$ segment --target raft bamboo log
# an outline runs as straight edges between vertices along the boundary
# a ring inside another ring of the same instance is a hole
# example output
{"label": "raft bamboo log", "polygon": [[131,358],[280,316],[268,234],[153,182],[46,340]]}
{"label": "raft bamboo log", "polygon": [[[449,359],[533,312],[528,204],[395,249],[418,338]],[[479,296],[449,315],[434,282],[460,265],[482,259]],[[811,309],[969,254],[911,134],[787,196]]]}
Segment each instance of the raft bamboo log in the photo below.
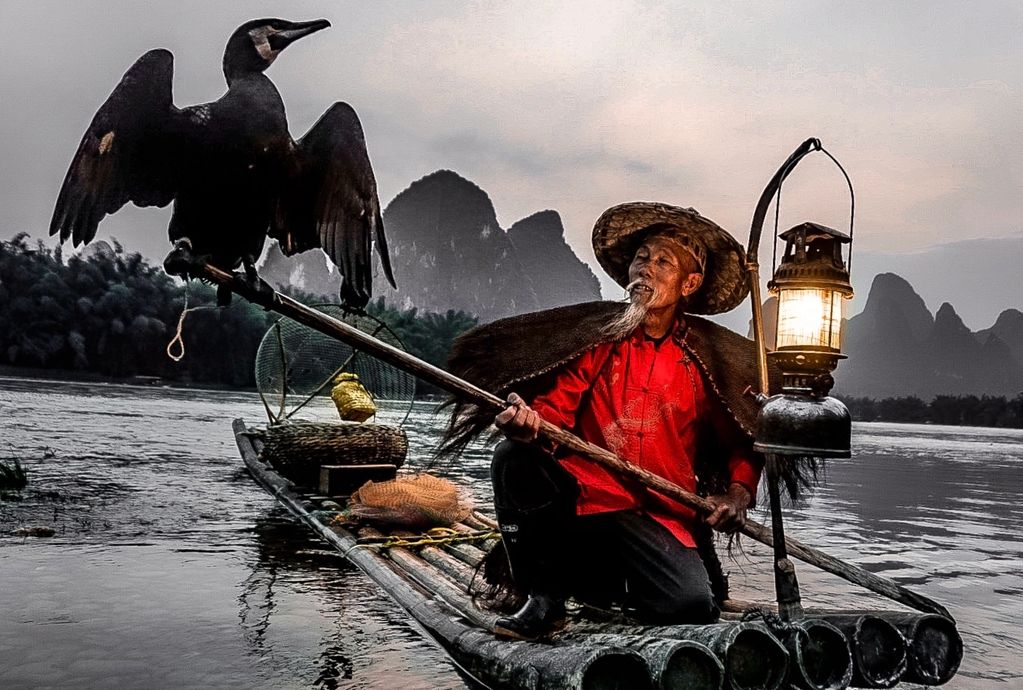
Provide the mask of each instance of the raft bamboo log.
{"label": "raft bamboo log", "polygon": [[[596,634],[578,636],[591,645],[623,646],[638,651],[647,662],[657,687],[663,690],[721,690],[724,682],[724,668],[717,656],[703,644],[688,640],[673,640],[641,635]],[[558,639],[572,639],[570,635]]]}
{"label": "raft bamboo log", "polygon": [[835,611],[822,614],[833,623],[841,622],[848,627],[850,621],[864,615],[880,618],[894,626],[904,636],[907,646],[907,669],[901,678],[901,682],[910,682],[925,685],[943,685],[955,675],[963,656],[963,642],[953,620],[940,616],[899,611],[841,612]]}
{"label": "raft bamboo log", "polygon": [[[438,596],[450,607],[477,626],[489,630],[493,630],[495,621],[498,616],[494,613],[482,611],[476,608],[463,590],[428,563],[408,549],[400,547],[389,547],[383,553],[384,557],[394,562],[405,574],[424,588]],[[364,528],[358,531],[359,537],[373,537],[378,538],[386,536],[372,528]]]}
{"label": "raft bamboo log", "polygon": [[[933,614],[923,614],[914,612],[877,610],[860,611],[809,608],[804,611],[808,620],[826,620],[834,624],[840,621],[846,630],[853,629],[859,618],[865,615],[882,619],[896,627],[906,640],[907,648],[907,668],[900,681],[929,685],[941,685],[947,682],[955,675],[963,656],[963,641],[953,619]],[[776,610],[773,603],[757,603],[733,599],[728,599],[722,605],[722,619],[739,620],[750,609]]]}
{"label": "raft bamboo log", "polygon": [[[428,545],[414,548],[420,558],[435,568],[445,576],[462,587],[468,592],[472,581],[473,571],[468,565],[437,547]],[[395,530],[394,535],[404,537],[415,537],[414,533],[401,530]]]}
{"label": "raft bamboo log", "polygon": [[468,566],[473,568],[477,567],[482,560],[485,554],[481,551],[466,544],[443,544],[441,547],[444,551]]}
{"label": "raft bamboo log", "polygon": [[704,625],[626,626],[615,624],[594,624],[576,623],[572,629],[580,634],[603,633],[618,635],[638,635],[698,642],[713,651],[725,669],[725,687],[731,690],[776,690],[784,685],[788,671],[789,656],[783,644],[761,623],[730,622]]}
{"label": "raft bamboo log", "polygon": [[854,672],[851,650],[846,638],[840,630],[826,621],[805,618],[788,623],[792,628],[779,636],[790,655],[790,685],[807,690],[843,690],[850,685]]}
{"label": "raft bamboo log", "polygon": [[908,669],[901,680],[926,685],[942,685],[952,678],[958,670],[963,654],[963,641],[952,619],[932,614],[920,615],[913,613],[893,612],[884,616],[885,620],[894,624],[907,639],[908,647]]}
{"label": "raft bamboo log", "polygon": [[[340,321],[274,291],[259,291],[239,276],[206,263],[203,274],[215,283],[226,286],[249,301],[286,316],[309,327],[361,349],[438,387],[482,407],[499,413],[508,404],[495,395]],[[541,434],[550,440],[584,457],[632,479],[703,514],[711,513],[715,507],[709,500],[687,491],[657,475],[629,463],[607,450],[578,437],[545,421],[541,421]],[[801,560],[918,610],[951,618],[946,608],[927,597],[913,592],[892,581],[804,545],[791,538],[786,538],[785,543],[790,554]],[[767,545],[773,545],[771,531],[758,523],[747,522],[741,532]]]}
{"label": "raft bamboo log", "polygon": [[896,626],[881,617],[867,614],[855,615],[838,614],[834,615],[822,615],[820,618],[833,624],[846,636],[852,651],[854,671],[852,685],[856,687],[877,688],[890,688],[895,686],[902,678],[907,669],[907,649],[906,640]]}
{"label": "raft bamboo log", "polygon": [[336,548],[380,586],[439,642],[465,672],[487,684],[528,689],[575,690],[604,687],[653,688],[644,660],[634,651],[618,648],[571,647],[555,649],[549,645],[498,639],[488,632],[467,624],[444,605],[430,592],[416,584],[401,573],[386,559],[369,549],[357,548],[354,536],[344,530],[329,528],[313,516],[305,506],[308,502],[294,490],[294,485],[260,460],[241,420],[234,421],[237,444],[252,476],[290,511]]}
{"label": "raft bamboo log", "polygon": [[476,529],[491,529],[498,530],[499,526],[496,521],[481,513],[475,511],[464,520],[465,524],[471,528]]}

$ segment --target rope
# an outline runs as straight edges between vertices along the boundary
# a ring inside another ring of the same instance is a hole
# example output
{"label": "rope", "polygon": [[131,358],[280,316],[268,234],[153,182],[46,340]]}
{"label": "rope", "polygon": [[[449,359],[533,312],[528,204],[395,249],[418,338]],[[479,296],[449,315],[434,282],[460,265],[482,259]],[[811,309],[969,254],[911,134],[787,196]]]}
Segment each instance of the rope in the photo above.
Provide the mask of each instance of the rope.
{"label": "rope", "polygon": [[[185,320],[188,313],[205,309],[211,309],[216,308],[208,305],[188,308],[189,294],[188,284],[186,281],[183,309],[179,318],[174,338],[169,342],[166,348],[166,353],[169,358],[175,362],[179,362],[185,357],[185,346],[183,338],[183,329]],[[177,355],[172,351],[177,344],[178,349]]]}
{"label": "rope", "polygon": [[747,622],[761,620],[775,636],[781,637],[786,634],[793,633],[797,635],[806,635],[805,630],[796,624],[784,620],[777,614],[763,607],[758,606],[747,609],[742,615],[741,622]]}
{"label": "rope", "polygon": [[[378,549],[399,548],[407,548],[462,543],[500,539],[500,533],[492,530],[482,530],[467,532],[459,532],[449,528],[439,527],[430,530],[425,534],[406,537],[395,536],[365,537],[357,539],[357,543],[341,555],[346,556],[357,548],[374,548]],[[340,514],[334,521],[344,521]]]}

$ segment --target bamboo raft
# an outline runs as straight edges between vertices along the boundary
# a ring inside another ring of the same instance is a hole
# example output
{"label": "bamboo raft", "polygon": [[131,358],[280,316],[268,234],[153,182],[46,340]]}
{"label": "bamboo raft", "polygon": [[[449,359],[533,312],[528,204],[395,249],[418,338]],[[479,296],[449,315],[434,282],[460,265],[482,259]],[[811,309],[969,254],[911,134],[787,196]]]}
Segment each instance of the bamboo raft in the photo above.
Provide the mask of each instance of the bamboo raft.
{"label": "bamboo raft", "polygon": [[721,623],[709,625],[641,626],[625,622],[589,621],[585,615],[574,615],[564,630],[542,641],[530,642],[502,639],[492,635],[497,614],[478,607],[468,589],[486,551],[498,542],[497,524],[477,512],[454,526],[455,532],[478,539],[373,549],[370,544],[402,539],[415,542],[406,531],[336,524],[333,520],[345,497],[319,495],[294,484],[261,458],[262,442],[257,432],[236,419],[232,425],[243,461],[255,480],[299,519],[356,565],[412,616],[465,672],[487,687],[613,690],[664,688],[749,690],[787,688],[838,690],[848,687],[891,688],[903,681],[927,685],[942,685],[955,674],[962,656],[962,641],[952,620],[940,615],[893,611],[808,611],[805,620],[781,625],[768,614],[754,621],[749,614],[754,605],[736,601],[725,602]]}

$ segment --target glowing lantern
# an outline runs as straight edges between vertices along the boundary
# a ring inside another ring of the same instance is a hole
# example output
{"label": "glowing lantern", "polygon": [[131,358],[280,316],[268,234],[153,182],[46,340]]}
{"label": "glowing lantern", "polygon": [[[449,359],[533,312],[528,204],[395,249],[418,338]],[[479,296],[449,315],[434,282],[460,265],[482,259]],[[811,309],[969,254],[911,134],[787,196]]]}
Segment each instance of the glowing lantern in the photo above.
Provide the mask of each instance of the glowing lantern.
{"label": "glowing lantern", "polygon": [[783,388],[808,389],[825,393],[834,385],[830,375],[840,358],[844,304],[853,294],[846,265],[842,255],[842,246],[851,242],[848,235],[816,223],[806,222],[781,234],[779,238],[786,242],[785,252],[768,288],[778,296],[778,311],[774,357],[778,359],[787,377]]}
{"label": "glowing lantern", "polygon": [[768,287],[778,298],[776,348],[767,355],[779,365],[783,375],[782,393],[766,400],[760,412],[755,449],[781,456],[850,457],[851,424],[848,411],[841,402],[827,395],[835,383],[831,373],[842,358],[841,343],[844,304],[853,294],[846,262],[842,255],[842,247],[852,242],[848,235],[819,224],[806,222],[779,235],[786,243],[785,251]]}

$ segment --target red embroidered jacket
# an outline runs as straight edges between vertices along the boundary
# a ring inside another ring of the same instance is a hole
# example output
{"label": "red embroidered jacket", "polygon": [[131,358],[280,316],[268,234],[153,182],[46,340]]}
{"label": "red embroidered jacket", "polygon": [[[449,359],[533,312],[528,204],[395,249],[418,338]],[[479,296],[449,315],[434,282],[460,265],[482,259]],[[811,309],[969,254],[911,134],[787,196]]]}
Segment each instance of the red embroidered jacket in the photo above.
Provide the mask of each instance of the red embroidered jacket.
{"label": "red embroidered jacket", "polygon": [[[674,335],[659,342],[647,338],[639,328],[628,338],[618,343],[603,343],[586,352],[560,370],[552,390],[533,399],[532,406],[545,420],[566,429],[690,491],[696,492],[697,478],[694,469],[698,444],[703,434],[716,434],[717,447],[723,449],[731,481],[740,483],[755,497],[761,465],[749,442],[723,410],[708,397],[699,369]],[[580,515],[631,509],[643,510],[665,527],[685,546],[695,547],[691,530],[697,518],[693,510],[653,491],[621,479],[608,470],[582,458],[570,455],[561,461],[581,485],[576,512]]]}

